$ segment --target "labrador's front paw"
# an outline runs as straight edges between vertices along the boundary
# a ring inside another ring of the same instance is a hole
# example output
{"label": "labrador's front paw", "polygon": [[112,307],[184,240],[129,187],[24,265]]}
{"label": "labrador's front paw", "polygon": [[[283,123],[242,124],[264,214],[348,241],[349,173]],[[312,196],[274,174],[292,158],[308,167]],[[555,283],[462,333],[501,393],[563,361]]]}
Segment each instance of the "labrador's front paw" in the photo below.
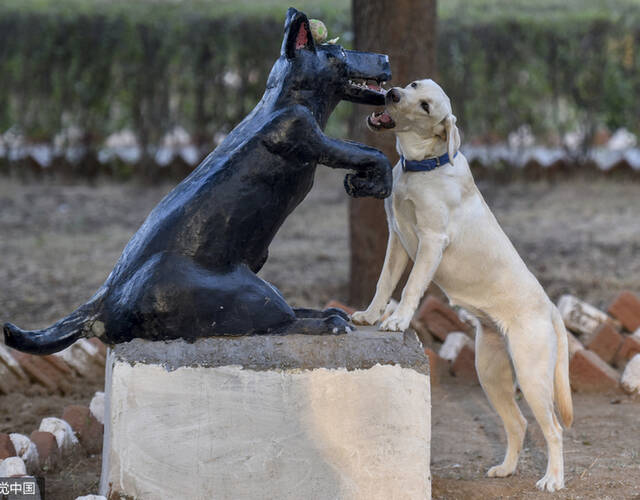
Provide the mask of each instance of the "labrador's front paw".
{"label": "labrador's front paw", "polygon": [[404,316],[395,312],[381,323],[379,330],[390,331],[394,331],[403,332],[410,326],[411,316]]}
{"label": "labrador's front paw", "polygon": [[354,324],[365,325],[371,325],[375,324],[379,320],[379,316],[372,312],[368,310],[355,312],[351,315],[351,319]]}

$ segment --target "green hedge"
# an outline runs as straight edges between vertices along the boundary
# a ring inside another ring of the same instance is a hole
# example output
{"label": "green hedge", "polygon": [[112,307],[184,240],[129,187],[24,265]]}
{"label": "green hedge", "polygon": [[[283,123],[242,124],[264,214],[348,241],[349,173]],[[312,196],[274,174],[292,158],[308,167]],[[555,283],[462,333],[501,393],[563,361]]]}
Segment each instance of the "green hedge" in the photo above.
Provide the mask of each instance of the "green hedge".
{"label": "green hedge", "polygon": [[[0,132],[14,126],[32,142],[51,142],[59,131],[72,126],[82,131],[82,144],[96,150],[109,134],[125,128],[133,129],[143,146],[157,144],[162,136],[178,124],[186,128],[203,148],[212,145],[214,133],[229,131],[253,106],[263,91],[266,76],[279,50],[285,6],[282,1],[212,0],[2,0],[0,14]],[[595,0],[572,0],[562,3],[549,0],[533,3],[522,0],[443,0],[440,4],[438,55],[438,78],[450,96],[467,138],[502,138],[522,124],[530,124],[539,137],[552,136],[581,124],[591,131],[600,124],[613,128],[624,126],[640,134],[640,57],[638,53],[640,22],[631,7],[640,5],[637,0],[624,0],[606,3],[619,9],[604,8]],[[294,1],[311,16],[325,19],[331,32],[350,44],[350,17],[347,0]],[[348,107],[339,107],[332,132],[342,132]]]}
{"label": "green hedge", "polygon": [[552,136],[581,127],[588,135],[601,125],[611,128],[626,127],[637,134],[640,130],[640,23],[630,24],[626,20],[617,20],[595,17],[581,21],[574,19],[530,19],[526,22],[507,19],[495,20],[489,24],[464,25],[463,21],[441,23],[438,44],[438,68],[442,84],[452,99],[455,110],[468,135],[482,138],[503,137],[523,124],[529,124],[538,137]]}
{"label": "green hedge", "polygon": [[[176,125],[183,125],[201,145],[210,143],[215,132],[226,132],[251,109],[263,91],[268,72],[279,52],[285,8],[263,12],[269,1],[238,16],[237,11],[245,2],[239,1],[232,15],[224,15],[227,2],[221,2],[215,10],[212,2],[118,2],[87,0],[62,0],[58,2],[30,0],[7,0],[0,11],[0,132],[14,125],[32,141],[51,141],[60,130],[73,126],[83,131],[82,143],[91,148],[99,145],[112,132],[128,127],[135,132],[142,145],[156,144],[165,133]],[[311,8],[309,13],[328,16],[332,14]]]}

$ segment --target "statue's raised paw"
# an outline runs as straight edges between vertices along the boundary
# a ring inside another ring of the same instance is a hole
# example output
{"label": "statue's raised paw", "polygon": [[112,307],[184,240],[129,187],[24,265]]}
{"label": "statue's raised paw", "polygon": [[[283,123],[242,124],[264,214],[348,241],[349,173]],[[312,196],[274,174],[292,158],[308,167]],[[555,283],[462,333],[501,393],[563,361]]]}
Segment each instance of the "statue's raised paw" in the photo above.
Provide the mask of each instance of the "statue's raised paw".
{"label": "statue's raised paw", "polygon": [[392,178],[391,169],[389,165],[389,169],[379,173],[360,172],[347,174],[344,179],[344,184],[345,190],[350,197],[373,197],[381,199],[388,197],[391,193],[392,189]]}

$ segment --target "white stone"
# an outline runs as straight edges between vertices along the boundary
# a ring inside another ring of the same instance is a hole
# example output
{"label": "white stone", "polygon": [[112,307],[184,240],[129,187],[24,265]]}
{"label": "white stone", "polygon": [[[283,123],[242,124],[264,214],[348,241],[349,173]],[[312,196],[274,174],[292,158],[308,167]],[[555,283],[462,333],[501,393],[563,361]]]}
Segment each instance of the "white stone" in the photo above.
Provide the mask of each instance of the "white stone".
{"label": "white stone", "polygon": [[105,142],[105,146],[109,148],[116,148],[133,147],[138,145],[137,135],[132,131],[128,129],[125,129],[114,133],[108,136]]}
{"label": "white stone", "polygon": [[19,457],[10,457],[0,461],[0,477],[8,477],[25,476],[27,473],[25,464],[23,460]]}
{"label": "white stone", "polygon": [[623,373],[621,380],[622,389],[631,394],[640,393],[640,353],[634,356],[627,364]]}
{"label": "white stone", "polygon": [[507,140],[509,147],[518,149],[529,148],[533,147],[535,143],[535,137],[531,130],[531,126],[527,124],[521,126],[514,131],[509,133]]}
{"label": "white stone", "polygon": [[25,463],[27,468],[31,473],[39,469],[39,457],[37,447],[28,436],[17,433],[12,433],[9,435],[17,454]]}
{"label": "white stone", "polygon": [[[164,363],[139,362],[131,363],[110,354],[107,363],[106,405],[107,415],[100,494],[115,492],[146,500],[174,498],[207,499],[365,499],[369,500],[398,498],[431,499],[430,454],[430,394],[428,374],[398,364],[378,364],[362,369],[330,368],[276,368],[254,369],[236,365],[167,367]],[[326,336],[317,342],[318,348],[335,341]],[[289,342],[286,337],[273,342]],[[384,333],[390,342],[393,334]]]}
{"label": "white stone", "polygon": [[469,337],[469,336],[462,332],[450,332],[447,336],[439,352],[439,356],[447,360],[451,361],[455,360],[462,349],[466,345],[470,345],[473,349],[473,343]]}
{"label": "white stone", "polygon": [[89,408],[91,413],[100,423],[104,424],[105,416],[105,396],[104,392],[96,392],[93,397],[90,403]]}
{"label": "white stone", "polygon": [[78,444],[78,441],[72,428],[69,423],[62,419],[53,417],[43,418],[38,431],[49,432],[55,436],[58,447],[63,453],[69,451],[74,446]]}
{"label": "white stone", "polygon": [[559,300],[557,306],[559,310],[567,328],[579,334],[589,335],[593,333],[609,318],[607,314],[603,312],[591,305],[571,295],[562,295]]}
{"label": "white stone", "polygon": [[74,500],[107,500],[105,496],[99,495],[86,495],[84,496],[78,497]]}
{"label": "white stone", "polygon": [[618,128],[613,134],[608,142],[606,146],[608,149],[615,150],[624,150],[632,148],[637,144],[637,137],[632,133],[625,128]]}
{"label": "white stone", "polygon": [[189,134],[183,127],[179,126],[175,126],[173,129],[166,133],[162,140],[162,145],[165,147],[174,148],[182,146],[190,145],[192,142],[191,138]]}

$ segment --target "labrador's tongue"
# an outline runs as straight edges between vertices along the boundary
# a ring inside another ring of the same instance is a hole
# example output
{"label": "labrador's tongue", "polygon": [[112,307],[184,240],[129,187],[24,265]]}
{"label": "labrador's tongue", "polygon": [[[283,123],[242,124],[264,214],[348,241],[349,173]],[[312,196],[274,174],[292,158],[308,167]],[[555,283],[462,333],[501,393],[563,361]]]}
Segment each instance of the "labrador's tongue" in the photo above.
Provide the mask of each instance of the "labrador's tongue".
{"label": "labrador's tongue", "polygon": [[383,124],[387,124],[392,122],[392,119],[390,115],[385,111],[378,113],[372,113],[371,118],[371,122],[375,124],[376,125]]}
{"label": "labrador's tongue", "polygon": [[392,119],[390,115],[385,111],[378,117],[381,123],[388,123],[392,122]]}

